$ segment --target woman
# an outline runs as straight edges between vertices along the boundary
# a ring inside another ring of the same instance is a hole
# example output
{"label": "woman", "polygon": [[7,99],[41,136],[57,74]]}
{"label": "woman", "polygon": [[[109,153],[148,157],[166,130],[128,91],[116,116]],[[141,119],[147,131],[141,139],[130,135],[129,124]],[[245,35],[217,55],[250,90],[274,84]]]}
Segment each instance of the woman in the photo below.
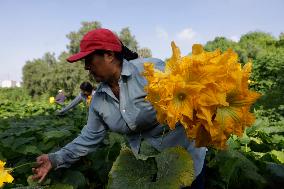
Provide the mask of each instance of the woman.
{"label": "woman", "polygon": [[133,153],[139,154],[141,140],[145,140],[155,148],[160,151],[166,148],[176,146],[183,146],[192,156],[194,163],[195,174],[196,178],[200,174],[203,167],[206,152],[206,148],[196,148],[194,142],[188,140],[183,127],[178,122],[175,130],[169,130],[168,125],[161,125],[156,118],[156,112],[151,104],[144,99],[146,95],[144,88],[146,84],[146,80],[141,74],[144,62],[150,62],[154,63],[156,68],[161,70],[164,69],[164,62],[158,59],[153,58],[143,59],[137,58],[136,54],[131,53],[124,47],[115,34],[106,29],[97,29],[89,32],[84,36],[80,44],[80,52],[66,59],[71,63],[83,59],[85,60],[85,69],[89,71],[94,77],[97,82],[101,82],[94,95],[90,106],[87,124],[82,130],[80,135],[71,142],[57,152],[42,155],[37,158],[38,167],[33,170],[35,174],[33,178],[43,180],[51,169],[57,169],[63,167],[68,167],[73,163],[77,161],[80,157],[85,156],[89,153],[95,151],[98,146],[104,139],[107,130],[124,134],[127,136],[128,141]]}
{"label": "woman", "polygon": [[56,112],[58,116],[59,115],[62,115],[69,111],[69,110],[73,108],[83,101],[85,101],[87,106],[88,107],[89,107],[93,94],[95,93],[96,87],[93,87],[90,82],[82,82],[80,86],[81,91],[77,97],[73,100],[72,100],[70,104],[67,105],[67,106],[60,110]]}
{"label": "woman", "polygon": [[66,98],[64,94],[63,90],[58,90],[58,93],[55,98],[55,101],[57,104],[64,105],[64,102]]}

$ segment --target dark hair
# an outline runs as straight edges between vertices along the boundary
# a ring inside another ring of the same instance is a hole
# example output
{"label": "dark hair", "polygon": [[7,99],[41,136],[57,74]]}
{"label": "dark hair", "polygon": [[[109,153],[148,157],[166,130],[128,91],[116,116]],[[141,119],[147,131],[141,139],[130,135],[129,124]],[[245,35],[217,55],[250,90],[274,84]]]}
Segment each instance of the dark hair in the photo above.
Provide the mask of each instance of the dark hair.
{"label": "dark hair", "polygon": [[[129,61],[130,60],[137,59],[139,57],[137,53],[131,50],[125,46],[124,46],[122,42],[121,43],[122,47],[122,51],[120,52],[114,52],[114,56],[121,62],[122,62],[124,58],[125,59]],[[95,54],[103,56],[105,53],[109,53],[112,51],[104,50],[97,50],[95,51],[90,55]]]}
{"label": "dark hair", "polygon": [[122,41],[121,43],[122,47],[122,51],[121,53],[123,57],[121,57],[129,61],[130,60],[136,59],[138,58],[138,54],[135,52],[131,50],[127,47],[123,45]]}
{"label": "dark hair", "polygon": [[90,82],[83,82],[82,84],[81,82],[80,89],[88,92],[92,92],[92,91],[94,88]]}

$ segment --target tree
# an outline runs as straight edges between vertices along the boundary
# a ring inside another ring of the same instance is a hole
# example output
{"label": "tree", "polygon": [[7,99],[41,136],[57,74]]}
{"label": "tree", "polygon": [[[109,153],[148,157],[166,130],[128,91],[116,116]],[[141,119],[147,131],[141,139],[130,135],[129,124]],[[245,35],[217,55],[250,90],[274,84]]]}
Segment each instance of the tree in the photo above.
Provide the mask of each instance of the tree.
{"label": "tree", "polygon": [[284,32],[281,32],[279,36],[279,40],[284,40]]}
{"label": "tree", "polygon": [[119,38],[125,46],[126,46],[131,50],[137,52],[138,48],[138,43],[135,38],[135,36],[131,34],[130,29],[127,27],[121,30],[119,34]]}
{"label": "tree", "polygon": [[66,35],[67,37],[70,41],[68,45],[67,44],[67,49],[68,49],[70,54],[74,54],[79,52],[80,48],[80,42],[84,35],[88,32],[93,29],[101,28],[101,23],[97,21],[93,21],[95,22],[82,22],[81,25],[82,25],[81,28],[77,31],[70,32],[70,33]]}
{"label": "tree", "polygon": [[276,46],[278,47],[282,47],[283,49],[284,45],[284,32],[281,32],[279,36],[279,41],[276,42]]}
{"label": "tree", "polygon": [[239,59],[241,63],[244,63],[248,61],[248,57],[247,52],[246,50],[241,48],[238,43],[228,39],[224,37],[217,37],[212,41],[207,42],[205,46],[204,45],[205,50],[212,51],[219,49],[223,52],[229,48],[231,48],[237,52],[239,56]]}
{"label": "tree", "polygon": [[254,59],[260,54],[269,48],[275,48],[275,44],[277,43],[276,39],[271,35],[267,33],[258,31],[256,32],[250,32],[241,36],[240,40],[238,43],[231,40],[227,39],[224,37],[217,37],[212,41],[207,42],[205,46],[206,51],[207,50],[212,51],[218,48],[222,51],[224,51],[228,49],[228,48],[232,48],[234,50],[238,53],[240,62],[245,63],[250,59]]}
{"label": "tree", "polygon": [[246,34],[241,36],[240,41],[239,40],[240,45],[245,46],[248,44],[252,43],[262,47],[266,47],[268,41],[275,41],[276,39],[271,34],[263,32],[257,31],[253,32],[250,32]]}
{"label": "tree", "polygon": [[250,32],[242,36],[241,37],[239,43],[240,48],[246,50],[247,58],[250,58],[255,59],[259,53],[262,53],[262,51],[272,46],[276,40],[273,36],[267,33],[263,32]]}
{"label": "tree", "polygon": [[42,58],[42,61],[46,63],[50,66],[51,66],[57,63],[56,56],[55,58],[55,53],[52,53],[48,52],[44,54]]}
{"label": "tree", "polygon": [[24,87],[28,92],[31,96],[36,96],[41,95],[48,91],[48,89],[46,83],[46,78],[50,76],[50,73],[53,68],[54,65],[56,65],[56,60],[54,56],[54,54],[49,53],[45,53],[42,59],[35,59],[31,61],[27,61],[27,62],[23,68],[23,81]]}
{"label": "tree", "polygon": [[[253,70],[251,78],[253,82],[251,85],[255,90],[260,91],[263,95],[258,104],[263,106],[268,109],[273,108],[277,108],[284,105],[284,100],[283,96],[284,92],[284,50],[283,48],[279,48],[272,51],[267,51],[258,56],[253,62]],[[282,107],[282,114],[284,113]]]}
{"label": "tree", "polygon": [[204,45],[204,49],[208,51],[212,51],[216,49],[220,49],[222,52],[228,49],[229,48],[235,48],[237,44],[237,43],[224,37],[217,37],[212,41],[207,42],[205,46]]}
{"label": "tree", "polygon": [[138,52],[137,52],[139,56],[139,57],[146,58],[152,57],[152,53],[150,49],[148,48],[142,48],[138,49]]}

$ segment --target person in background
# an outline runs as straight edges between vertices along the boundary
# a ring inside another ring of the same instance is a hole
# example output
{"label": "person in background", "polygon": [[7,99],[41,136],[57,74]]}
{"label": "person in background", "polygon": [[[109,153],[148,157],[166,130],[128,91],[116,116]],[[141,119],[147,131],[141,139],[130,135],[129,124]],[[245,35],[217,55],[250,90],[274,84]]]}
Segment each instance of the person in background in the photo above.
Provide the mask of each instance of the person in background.
{"label": "person in background", "polygon": [[55,98],[55,102],[58,104],[63,105],[66,98],[64,94],[63,90],[59,90],[58,93]]}
{"label": "person in background", "polygon": [[80,103],[84,101],[84,103],[85,101],[88,108],[91,102],[92,96],[95,92],[96,88],[95,86],[94,88],[90,82],[82,82],[80,86],[81,92],[77,95],[75,99],[71,101],[71,103],[67,105],[67,106],[60,110],[55,113],[58,115],[62,115],[66,113],[71,109],[75,107]]}

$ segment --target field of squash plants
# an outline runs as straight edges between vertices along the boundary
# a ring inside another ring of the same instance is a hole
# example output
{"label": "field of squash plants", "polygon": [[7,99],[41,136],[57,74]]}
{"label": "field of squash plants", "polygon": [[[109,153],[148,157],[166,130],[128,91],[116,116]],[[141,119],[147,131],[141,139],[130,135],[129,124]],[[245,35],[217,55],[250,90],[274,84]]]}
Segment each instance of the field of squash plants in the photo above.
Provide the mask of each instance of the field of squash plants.
{"label": "field of squash plants", "polygon": [[[39,184],[31,179],[33,162],[38,155],[55,151],[76,137],[86,122],[86,109],[83,104],[63,116],[56,116],[55,111],[61,107],[54,104],[49,104],[48,96],[42,96],[31,99],[22,88],[0,89],[0,160],[6,163],[5,167],[13,168],[27,163],[31,163],[13,170],[11,174],[14,179],[12,183],[5,183],[4,188],[82,188],[169,188],[181,188],[186,181],[183,176],[190,173],[184,169],[193,165],[190,159],[183,149],[177,148],[171,148],[160,153],[154,152],[148,146],[142,146],[147,153],[144,157],[135,158],[127,146],[127,143],[123,136],[113,133],[109,133],[102,146],[95,152],[88,155],[69,168],[52,171],[43,183]],[[257,117],[253,126],[246,129],[243,137],[231,136],[227,142],[229,149],[223,150],[208,149],[206,160],[205,183],[207,189],[216,188],[216,189],[237,188],[284,188],[284,120],[282,116],[258,108],[253,110]],[[179,161],[174,160],[179,156]]]}

